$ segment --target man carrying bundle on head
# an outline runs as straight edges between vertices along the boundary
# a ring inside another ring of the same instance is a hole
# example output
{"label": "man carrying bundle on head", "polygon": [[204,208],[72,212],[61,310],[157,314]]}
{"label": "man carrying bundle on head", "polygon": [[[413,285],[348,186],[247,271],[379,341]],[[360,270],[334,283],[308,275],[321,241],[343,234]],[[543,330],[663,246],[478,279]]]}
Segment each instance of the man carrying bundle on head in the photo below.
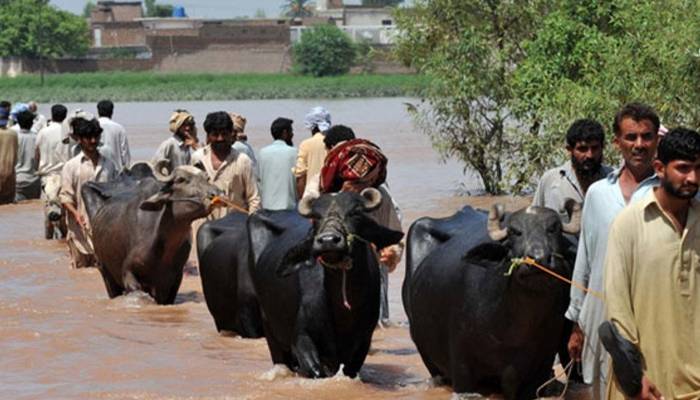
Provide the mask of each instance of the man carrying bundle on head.
{"label": "man carrying bundle on head", "polygon": [[[377,145],[367,140],[355,138],[353,130],[343,125],[331,126],[326,133],[324,140],[328,153],[325,159],[320,175],[320,193],[327,193],[349,191],[359,193],[363,190],[370,187],[378,189],[382,195],[382,204],[370,214],[377,223],[396,231],[402,231],[400,217],[400,211],[390,194],[386,185],[387,167],[388,160]],[[393,272],[400,261],[403,250],[403,243],[384,248],[379,255],[381,274],[380,322],[385,325],[389,323],[388,288],[388,273]]]}

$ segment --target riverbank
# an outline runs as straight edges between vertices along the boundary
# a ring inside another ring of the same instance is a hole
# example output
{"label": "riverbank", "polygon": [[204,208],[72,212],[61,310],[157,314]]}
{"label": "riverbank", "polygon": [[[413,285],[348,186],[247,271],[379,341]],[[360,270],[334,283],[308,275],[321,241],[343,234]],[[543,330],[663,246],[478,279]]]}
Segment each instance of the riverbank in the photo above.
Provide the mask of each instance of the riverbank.
{"label": "riverbank", "polygon": [[29,75],[12,78],[0,78],[3,100],[15,101],[62,102],[92,102],[107,98],[116,101],[177,101],[210,100],[277,99],[353,98],[362,97],[419,97],[429,83],[427,78],[417,75],[349,75],[319,78],[287,74],[197,74],[183,73],[171,74],[147,72],[119,72],[115,73],[46,74],[43,87],[38,75]]}

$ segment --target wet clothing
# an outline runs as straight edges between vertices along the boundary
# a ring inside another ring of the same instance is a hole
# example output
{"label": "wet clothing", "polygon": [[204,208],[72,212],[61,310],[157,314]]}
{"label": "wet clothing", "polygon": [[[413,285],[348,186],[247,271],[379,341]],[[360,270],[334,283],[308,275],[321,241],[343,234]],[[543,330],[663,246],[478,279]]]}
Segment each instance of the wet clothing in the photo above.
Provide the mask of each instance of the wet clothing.
{"label": "wet clothing", "polygon": [[40,197],[40,181],[37,172],[37,168],[35,154],[37,134],[29,130],[24,130],[20,129],[18,136],[17,161],[15,166],[16,178],[16,186],[15,201],[21,201],[31,199],[35,199]]}
{"label": "wet clothing", "polygon": [[292,171],[296,161],[297,155],[297,149],[289,145],[282,140],[275,140],[273,143],[261,149],[259,153],[259,165],[260,195],[262,204],[262,208],[272,210],[290,210],[295,208],[297,203],[296,181]]}
{"label": "wet clothing", "polygon": [[160,144],[151,162],[154,166],[161,160],[168,160],[170,165],[170,171],[174,170],[176,167],[184,165],[190,165],[192,162],[192,154],[194,153],[194,149],[177,136],[175,134]]}
{"label": "wet clothing", "polygon": [[[615,217],[626,205],[619,183],[622,167],[610,173],[607,177],[591,185],[586,194],[582,212],[581,228],[577,253],[573,274],[573,280],[594,291],[602,292],[603,282],[603,267],[607,246],[609,227]],[[603,399],[608,375],[607,355],[598,337],[598,328],[605,319],[605,306],[601,300],[572,286],[570,293],[571,300],[565,315],[567,319],[577,323],[585,333],[585,339],[582,354],[583,377],[585,382],[593,385],[594,399]],[[654,174],[640,183],[632,195],[629,203],[634,203],[648,194],[652,187],[658,184],[658,178]]]}
{"label": "wet clothing", "polygon": [[[377,209],[372,211],[369,215],[379,224],[393,230],[402,231],[401,220],[401,215],[400,208],[389,193],[387,184],[383,184],[378,188],[382,194],[382,203]],[[389,267],[380,263],[380,314],[379,318],[382,323],[388,323],[390,318],[388,296],[388,281]],[[400,260],[403,250],[403,245],[393,245],[393,246]]]}
{"label": "wet clothing", "polygon": [[[608,317],[617,327],[621,334],[639,347],[644,359],[646,375],[658,388],[665,399],[687,400],[700,398],[700,202],[692,198],[685,228],[682,233],[677,231],[670,217],[661,207],[652,191],[641,200],[622,211],[615,219],[610,230],[605,266],[605,295],[608,311]],[[624,395],[612,383],[609,387],[609,398],[624,400]]]}
{"label": "wet clothing", "polygon": [[64,163],[61,153],[66,151],[64,147],[68,146],[62,142],[63,136],[63,128],[61,123],[51,122],[44,128],[38,132],[36,142],[36,148],[39,153],[39,163],[37,173],[43,180],[47,175],[60,174]]}
{"label": "wet clothing", "polygon": [[[539,181],[533,200],[532,206],[545,207],[557,211],[563,223],[569,223],[569,215],[565,206],[567,200],[572,199],[578,203],[583,203],[584,199],[584,193],[579,183],[570,160],[564,164],[558,167],[549,170],[544,173]],[[605,178],[613,169],[609,167],[602,164],[600,169],[594,180],[596,181]]]}
{"label": "wet clothing", "polygon": [[15,200],[16,180],[15,166],[17,162],[18,148],[18,136],[13,130],[0,127],[0,204],[6,204],[11,203]]}
{"label": "wet clothing", "polygon": [[[63,167],[61,178],[61,189],[59,193],[59,199],[62,204],[72,204],[79,213],[87,218],[87,213],[80,192],[83,185],[88,181],[106,182],[115,178],[118,174],[115,164],[109,159],[100,155],[97,166],[82,152],[70,160]],[[81,263],[90,259],[90,255],[94,253],[88,232],[84,232],[77,220],[73,216],[69,211],[67,217],[68,234],[67,239],[73,259],[74,268],[82,267]],[[76,258],[74,252],[79,252],[83,256]]]}
{"label": "wet clothing", "polygon": [[[234,149],[232,149],[229,155],[220,166],[218,170],[214,169],[211,160],[212,149],[210,145],[209,145],[196,152],[192,160],[192,165],[203,169],[209,177],[209,181],[223,191],[228,199],[237,206],[246,210],[251,214],[258,210],[261,206],[260,196],[258,190],[250,158]],[[210,215],[209,219],[216,219],[224,217],[229,211],[225,208],[216,208]]]}
{"label": "wet clothing", "polygon": [[319,193],[319,178],[321,170],[323,166],[327,151],[323,141],[325,137],[323,133],[317,132],[310,138],[304,140],[300,143],[297,158],[296,165],[294,169],[294,175],[298,178],[303,176],[307,177],[303,196],[316,195]]}
{"label": "wet clothing", "polygon": [[119,172],[124,168],[128,168],[130,164],[130,152],[125,129],[122,125],[114,121],[107,117],[99,117],[98,120],[103,131],[101,136],[99,149],[101,154],[113,161]]}

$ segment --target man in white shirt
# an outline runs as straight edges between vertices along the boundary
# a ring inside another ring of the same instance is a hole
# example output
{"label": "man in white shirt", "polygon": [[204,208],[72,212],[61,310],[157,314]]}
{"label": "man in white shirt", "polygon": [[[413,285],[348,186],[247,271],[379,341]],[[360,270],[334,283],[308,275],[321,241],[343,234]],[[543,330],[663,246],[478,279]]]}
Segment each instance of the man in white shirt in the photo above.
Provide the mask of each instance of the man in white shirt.
{"label": "man in white shirt", "polygon": [[106,157],[111,159],[114,163],[118,171],[129,167],[130,161],[130,154],[128,142],[125,129],[122,125],[112,120],[114,105],[111,100],[102,100],[97,104],[98,116],[98,120],[100,125],[103,130],[99,149],[101,154]]}

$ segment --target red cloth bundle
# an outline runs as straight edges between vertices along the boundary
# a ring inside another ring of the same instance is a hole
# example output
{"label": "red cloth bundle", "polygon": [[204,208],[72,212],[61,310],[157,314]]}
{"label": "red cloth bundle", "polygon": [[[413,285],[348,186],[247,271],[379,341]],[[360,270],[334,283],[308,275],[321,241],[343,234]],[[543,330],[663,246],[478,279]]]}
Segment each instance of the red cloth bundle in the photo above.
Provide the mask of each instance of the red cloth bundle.
{"label": "red cloth bundle", "polygon": [[329,193],[343,191],[359,191],[368,187],[377,187],[386,181],[387,159],[376,144],[364,139],[354,139],[339,144],[329,151],[326,157],[321,171],[320,188],[321,193]]}

